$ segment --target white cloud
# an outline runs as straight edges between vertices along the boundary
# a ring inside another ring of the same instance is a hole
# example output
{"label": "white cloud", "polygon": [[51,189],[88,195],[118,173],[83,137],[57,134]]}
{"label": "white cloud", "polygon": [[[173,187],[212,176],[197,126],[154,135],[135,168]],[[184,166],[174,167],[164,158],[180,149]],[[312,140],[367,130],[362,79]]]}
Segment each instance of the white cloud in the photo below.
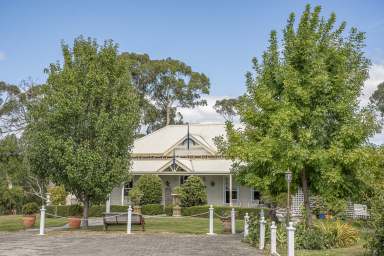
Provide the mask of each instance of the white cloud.
{"label": "white cloud", "polygon": [[379,84],[384,81],[384,64],[373,64],[369,72],[370,77],[365,83],[365,85],[363,89],[362,96],[360,97],[361,103],[362,106],[366,106],[369,102],[369,98],[377,88],[378,84]]}
{"label": "white cloud", "polygon": [[2,51],[0,51],[0,61],[2,61],[6,59],[6,56],[4,52]]}
{"label": "white cloud", "polygon": [[203,98],[207,101],[207,106],[200,106],[193,108],[182,108],[178,109],[179,111],[183,116],[183,118],[184,122],[197,123],[224,123],[225,121],[223,117],[217,113],[216,112],[213,107],[216,101],[216,100],[220,100],[224,98],[230,98],[226,96],[207,96]]}

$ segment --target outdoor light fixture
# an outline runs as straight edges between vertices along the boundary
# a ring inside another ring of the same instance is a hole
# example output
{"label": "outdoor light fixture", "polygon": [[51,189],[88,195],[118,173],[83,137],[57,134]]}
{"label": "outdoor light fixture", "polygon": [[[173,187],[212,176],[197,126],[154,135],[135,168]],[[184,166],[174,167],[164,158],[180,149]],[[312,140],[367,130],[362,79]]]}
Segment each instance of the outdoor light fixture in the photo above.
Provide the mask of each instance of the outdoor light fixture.
{"label": "outdoor light fixture", "polygon": [[215,186],[215,182],[213,181],[211,181],[211,186],[214,187]]}
{"label": "outdoor light fixture", "polygon": [[290,184],[292,180],[292,172],[288,169],[287,173],[286,171],[285,174],[285,178],[287,182],[287,191],[288,189],[287,194],[287,223],[289,223],[290,217]]}

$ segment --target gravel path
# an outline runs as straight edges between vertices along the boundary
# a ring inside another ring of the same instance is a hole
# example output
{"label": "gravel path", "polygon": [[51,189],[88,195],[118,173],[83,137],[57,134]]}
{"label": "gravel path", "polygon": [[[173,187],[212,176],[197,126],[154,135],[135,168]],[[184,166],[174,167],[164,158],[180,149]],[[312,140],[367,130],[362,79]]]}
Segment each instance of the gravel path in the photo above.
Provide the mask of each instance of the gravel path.
{"label": "gravel path", "polygon": [[149,256],[178,256],[189,255],[198,256],[202,255],[207,256],[216,256],[236,255],[236,256],[249,255],[258,256],[263,255],[247,244],[241,241],[241,235],[217,235],[213,236],[203,235],[165,234],[139,234],[127,235],[121,232],[106,233],[102,232],[70,231],[50,231],[48,235],[42,236],[36,235],[36,232],[26,232],[6,233],[0,234],[0,255],[15,256],[54,255],[62,256],[67,255],[90,255],[97,256],[105,255],[109,256],[116,255]]}

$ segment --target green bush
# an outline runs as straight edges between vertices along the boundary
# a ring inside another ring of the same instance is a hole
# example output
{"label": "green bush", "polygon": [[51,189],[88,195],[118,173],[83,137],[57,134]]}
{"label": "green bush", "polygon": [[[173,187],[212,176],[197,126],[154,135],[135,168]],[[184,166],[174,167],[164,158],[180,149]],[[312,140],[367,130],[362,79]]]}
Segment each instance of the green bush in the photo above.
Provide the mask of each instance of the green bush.
{"label": "green bush", "polygon": [[103,216],[103,212],[104,214],[106,209],[105,205],[92,205],[89,209],[89,217],[99,217]]}
{"label": "green bush", "polygon": [[68,208],[68,216],[82,216],[83,211],[83,207],[81,205],[77,204],[73,205],[70,205]]}
{"label": "green bush", "polygon": [[[256,219],[260,212],[261,208],[244,208],[240,207],[220,206],[213,206],[214,210],[215,213],[221,216],[229,216],[232,208],[234,208],[236,213],[236,218],[241,219],[245,218],[244,217],[245,213],[247,213],[251,216],[256,216]],[[183,216],[189,216],[204,213],[209,211],[210,206],[206,205],[201,206],[183,207],[182,206],[181,212]],[[268,209],[264,207],[264,212],[266,213]]]}
{"label": "green bush", "polygon": [[185,182],[181,187],[181,206],[184,207],[188,207],[201,205],[205,205],[207,202],[207,195],[206,188],[202,179],[198,176],[189,176]]}
{"label": "green bush", "polygon": [[19,186],[15,186],[12,188],[8,188],[7,184],[0,184],[0,214],[10,214],[14,211],[18,212],[18,211],[22,210],[23,202],[25,198],[23,189]]}
{"label": "green bush", "polygon": [[129,191],[129,197],[133,204],[134,205],[138,206],[139,204],[140,206],[141,199],[143,196],[143,194],[141,190],[136,186],[137,187],[135,187]]}
{"label": "green bush", "polygon": [[146,204],[148,205],[143,205],[141,210],[143,215],[157,215],[164,214],[164,207],[162,205],[158,204]]}
{"label": "green bush", "polygon": [[166,215],[168,216],[172,216],[173,212],[173,206],[171,205],[166,205],[164,209]]}
{"label": "green bush", "polygon": [[383,191],[379,190],[378,189],[378,193],[371,199],[372,210],[371,215],[372,218],[369,224],[371,225],[374,231],[369,234],[367,247],[368,247],[372,255],[377,256],[384,255],[384,195]]}
{"label": "green bush", "polygon": [[22,211],[25,216],[26,215],[31,215],[39,212],[39,206],[34,202],[30,202],[32,203],[28,203],[24,205],[23,204]]}
{"label": "green bush", "polygon": [[162,195],[162,182],[160,178],[156,175],[142,175],[135,184],[133,188],[138,188],[142,193],[141,203],[142,205],[151,204],[159,204],[161,203]]}
{"label": "green bush", "polygon": [[317,223],[312,227],[307,227],[303,224],[299,224],[296,228],[295,237],[296,235],[296,244],[298,249],[320,250],[325,249],[338,248],[349,247],[357,243],[359,236],[358,231],[349,224],[343,223],[339,221],[322,221]]}

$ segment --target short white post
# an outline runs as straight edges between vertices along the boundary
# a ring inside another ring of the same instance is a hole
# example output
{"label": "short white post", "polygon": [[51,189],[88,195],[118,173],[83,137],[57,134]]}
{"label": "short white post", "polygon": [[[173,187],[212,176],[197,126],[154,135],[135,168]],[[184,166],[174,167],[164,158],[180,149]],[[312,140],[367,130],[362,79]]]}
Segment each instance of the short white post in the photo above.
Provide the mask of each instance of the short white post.
{"label": "short white post", "polygon": [[276,255],[277,253],[277,247],[276,249],[277,245],[276,243],[277,233],[277,227],[274,221],[273,220],[271,227],[271,255]]}
{"label": "short white post", "polygon": [[127,234],[131,234],[131,222],[132,208],[130,204],[128,208],[127,224]]}
{"label": "short white post", "polygon": [[41,211],[40,214],[40,230],[39,235],[45,235],[45,212],[46,210],[44,205],[41,206],[43,207],[39,210]]}
{"label": "short white post", "polygon": [[294,256],[294,235],[295,229],[292,222],[289,222],[289,226],[287,227],[288,239],[288,256]]}
{"label": "short white post", "polygon": [[244,217],[244,238],[246,238],[248,236],[249,232],[249,216],[247,212]]}
{"label": "short white post", "polygon": [[262,216],[259,222],[260,224],[260,228],[259,245],[259,249],[262,250],[264,249],[265,243],[265,226],[266,222],[264,216]]}
{"label": "short white post", "polygon": [[231,230],[232,234],[235,234],[236,232],[236,223],[235,214],[235,210],[236,209],[232,208],[231,213]]}
{"label": "short white post", "polygon": [[206,234],[210,235],[214,235],[213,222],[214,213],[214,209],[212,205],[210,205],[209,212],[209,233]]}
{"label": "short white post", "polygon": [[106,213],[110,213],[111,199],[110,195],[108,195],[108,198],[106,202]]}

